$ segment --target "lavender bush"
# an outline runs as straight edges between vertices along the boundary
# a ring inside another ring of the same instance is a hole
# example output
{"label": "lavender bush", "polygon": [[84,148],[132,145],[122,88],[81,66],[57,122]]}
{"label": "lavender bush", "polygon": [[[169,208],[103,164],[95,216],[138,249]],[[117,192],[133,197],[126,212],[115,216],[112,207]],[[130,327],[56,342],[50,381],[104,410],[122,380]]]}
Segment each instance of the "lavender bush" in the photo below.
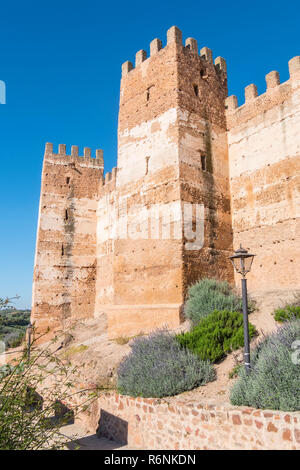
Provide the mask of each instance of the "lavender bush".
{"label": "lavender bush", "polygon": [[264,339],[257,347],[252,355],[251,362],[252,367],[249,375],[247,376],[243,367],[239,374],[239,378],[234,385],[231,391],[230,399],[232,404],[237,405],[244,405],[258,408],[288,411],[300,410],[300,364],[292,344],[300,338],[300,320],[295,320],[285,324],[274,333]]}
{"label": "lavender bush", "polygon": [[[230,285],[225,281],[221,281],[214,279],[204,278],[188,288],[188,297],[185,306],[185,313],[187,318],[189,318],[194,326],[198,324],[200,320],[201,320],[207,316],[213,311],[218,310],[242,311],[242,300],[240,296],[235,293]],[[253,302],[249,298],[249,311],[252,312],[255,307]]]}
{"label": "lavender bush", "polygon": [[215,379],[215,371],[212,365],[207,361],[202,360],[191,352],[180,347],[174,335],[171,334],[164,330],[159,330],[146,337],[140,337],[135,339],[132,345],[132,351],[122,362],[119,366],[117,388],[120,393],[132,396],[153,397],[157,397],[172,396],[205,384]]}

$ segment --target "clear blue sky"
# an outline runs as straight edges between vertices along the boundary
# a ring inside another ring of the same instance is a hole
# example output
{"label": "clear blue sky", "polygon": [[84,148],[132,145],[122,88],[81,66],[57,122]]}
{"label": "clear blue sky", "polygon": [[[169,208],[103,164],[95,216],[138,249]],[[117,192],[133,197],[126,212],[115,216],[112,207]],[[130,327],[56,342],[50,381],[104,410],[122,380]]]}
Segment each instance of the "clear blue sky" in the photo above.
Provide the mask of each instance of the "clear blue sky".
{"label": "clear blue sky", "polygon": [[135,52],[141,49],[149,50],[149,41],[158,36],[166,44],[166,30],[175,24],[183,31],[183,38],[192,37],[197,38],[199,47],[207,46],[213,50],[214,57],[221,55],[227,60],[229,83],[229,94],[236,94],[242,105],[244,87],[252,82],[257,84],[259,94],[265,91],[264,75],[272,70],[279,70],[282,82],[288,79],[288,59],[300,54],[299,25],[300,5],[295,1],[207,1],[191,0],[187,2],[175,0],[127,1],[74,0],[2,1],[0,8],[0,80],[5,81],[7,88],[7,105],[0,105],[0,150],[1,164],[0,297],[18,294],[22,297],[16,304],[20,307],[31,307],[31,289],[42,160],[45,142],[66,143],[68,149],[73,145],[104,149],[105,171],[117,164],[117,120],[121,64],[127,60],[134,61]]}

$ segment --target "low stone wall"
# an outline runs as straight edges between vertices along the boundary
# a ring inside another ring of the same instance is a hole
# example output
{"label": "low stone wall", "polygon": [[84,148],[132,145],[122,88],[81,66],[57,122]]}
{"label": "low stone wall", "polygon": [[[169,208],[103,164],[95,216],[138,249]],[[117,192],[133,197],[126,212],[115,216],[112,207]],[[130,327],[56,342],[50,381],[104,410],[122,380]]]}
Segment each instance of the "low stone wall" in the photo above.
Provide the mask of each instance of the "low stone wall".
{"label": "low stone wall", "polygon": [[89,419],[89,424],[94,430],[98,427],[97,435],[127,443],[132,446],[153,450],[157,449],[192,450],[219,449],[300,449],[300,412],[281,412],[230,406],[217,406],[209,403],[189,402],[180,401],[175,398],[167,399],[153,399],[133,398],[119,395],[111,392],[103,395],[94,404]]}

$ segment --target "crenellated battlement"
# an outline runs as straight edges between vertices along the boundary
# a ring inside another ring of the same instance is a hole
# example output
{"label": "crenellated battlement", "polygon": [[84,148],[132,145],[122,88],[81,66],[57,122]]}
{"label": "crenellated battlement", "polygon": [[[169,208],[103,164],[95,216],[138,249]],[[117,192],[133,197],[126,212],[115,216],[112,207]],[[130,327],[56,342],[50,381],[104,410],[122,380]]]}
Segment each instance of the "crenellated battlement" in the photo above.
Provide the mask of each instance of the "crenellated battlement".
{"label": "crenellated battlement", "polygon": [[[198,52],[198,45],[196,39],[189,37],[185,40],[185,45],[183,45],[182,34],[181,30],[177,26],[172,26],[167,32],[167,38],[166,47],[174,43],[186,50],[189,50],[193,54],[197,54],[204,60],[215,65],[216,70],[226,74],[226,62],[224,58],[218,57],[213,61],[213,55],[211,49],[204,47],[200,49],[200,55]],[[135,67],[131,61],[127,61],[122,64],[122,78],[124,77],[137,68],[144,62],[150,59],[164,49],[162,41],[156,38],[151,41],[149,49],[150,49],[150,54],[148,58],[146,51],[142,49],[137,52],[135,58]]]}
{"label": "crenellated battlement", "polygon": [[266,84],[266,90],[262,95],[258,95],[256,84],[251,84],[245,87],[245,103],[239,106],[236,95],[232,95],[226,98],[225,103],[227,113],[231,114],[237,112],[242,112],[242,110],[247,110],[248,106],[254,106],[258,107],[260,103],[267,99],[266,103],[271,103],[268,99],[270,93],[276,93],[284,95],[287,93],[286,87],[292,82],[297,81],[300,85],[300,56],[296,56],[288,62],[289,68],[289,79],[281,84],[279,74],[277,71],[271,71],[265,76]]}
{"label": "crenellated battlement", "polygon": [[113,189],[112,186],[114,186],[116,184],[117,174],[118,169],[119,168],[116,167],[112,168],[111,172],[107,172],[103,180],[103,186],[106,186],[110,188],[108,189]]}
{"label": "crenellated battlement", "polygon": [[83,156],[79,156],[79,147],[75,145],[71,146],[71,153],[67,155],[66,144],[58,144],[58,151],[56,154],[53,150],[53,143],[46,143],[45,150],[45,158],[52,158],[59,159],[65,163],[72,163],[76,162],[84,166],[94,167],[94,168],[104,170],[104,166],[103,149],[97,149],[95,157],[92,158],[91,149],[87,147],[84,148]]}

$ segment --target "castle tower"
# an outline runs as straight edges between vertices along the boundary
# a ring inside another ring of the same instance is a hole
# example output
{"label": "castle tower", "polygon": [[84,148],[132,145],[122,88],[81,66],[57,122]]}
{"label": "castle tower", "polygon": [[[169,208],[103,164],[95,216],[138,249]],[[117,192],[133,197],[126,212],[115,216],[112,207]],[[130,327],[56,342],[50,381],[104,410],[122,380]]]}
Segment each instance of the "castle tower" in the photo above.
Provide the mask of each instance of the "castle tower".
{"label": "castle tower", "polygon": [[[108,316],[109,334],[117,336],[124,334],[131,335],[163,325],[179,326],[187,286],[202,277],[211,276],[233,280],[232,269],[228,261],[232,246],[225,110],[225,99],[227,95],[227,78],[225,60],[219,57],[213,62],[211,50],[203,46],[199,55],[196,39],[188,38],[183,46],[181,32],[175,25],[167,32],[167,44],[163,48],[160,39],[154,39],[150,45],[150,58],[144,50],[137,51],[134,68],[131,62],[125,62],[122,67],[118,136],[118,167],[112,184],[109,178],[101,191],[98,209],[98,266],[95,313],[105,311]],[[195,240],[186,233],[185,206],[193,212],[192,229],[204,221],[204,234],[198,226],[200,240]],[[121,224],[121,236],[116,233],[116,226],[123,220],[120,214],[124,208],[126,204],[127,225]]]}
{"label": "castle tower", "polygon": [[64,327],[69,319],[86,318],[106,313],[109,337],[130,336],[164,326],[177,327],[182,319],[182,310],[188,286],[204,277],[214,277],[234,283],[233,270],[228,257],[239,243],[256,252],[258,261],[248,277],[251,293],[269,290],[269,285],[283,293],[299,287],[299,169],[300,57],[295,57],[289,61],[290,79],[281,84],[276,70],[266,75],[267,91],[258,97],[254,83],[245,89],[245,104],[238,108],[236,96],[227,97],[227,77],[225,60],[220,56],[213,60],[212,50],[202,46],[199,53],[197,41],[188,37],[183,45],[181,30],[174,26],[168,30],[165,46],[158,38],[151,41],[149,58],[144,50],[137,51],[134,66],[128,60],[122,67],[118,132],[118,166],[103,177],[103,158],[101,149],[97,151],[96,159],[91,158],[90,149],[85,149],[84,157],[78,157],[78,147],[72,147],[71,156],[67,156],[65,146],[60,144],[58,154],[53,153],[52,144],[47,144],[44,160],[34,275],[32,318],[40,328]]}
{"label": "castle tower", "polygon": [[84,148],[84,157],[78,156],[78,147],[72,146],[71,155],[66,155],[66,146],[61,143],[57,154],[53,152],[53,145],[49,143],[46,146],[43,165],[38,227],[35,259],[31,321],[35,322],[39,332],[43,332],[47,329],[64,328],[66,320],[72,318],[83,318],[94,315],[96,268],[96,215],[98,188],[102,184],[103,170],[103,150],[97,150],[96,158],[91,158],[91,152],[89,148]]}

